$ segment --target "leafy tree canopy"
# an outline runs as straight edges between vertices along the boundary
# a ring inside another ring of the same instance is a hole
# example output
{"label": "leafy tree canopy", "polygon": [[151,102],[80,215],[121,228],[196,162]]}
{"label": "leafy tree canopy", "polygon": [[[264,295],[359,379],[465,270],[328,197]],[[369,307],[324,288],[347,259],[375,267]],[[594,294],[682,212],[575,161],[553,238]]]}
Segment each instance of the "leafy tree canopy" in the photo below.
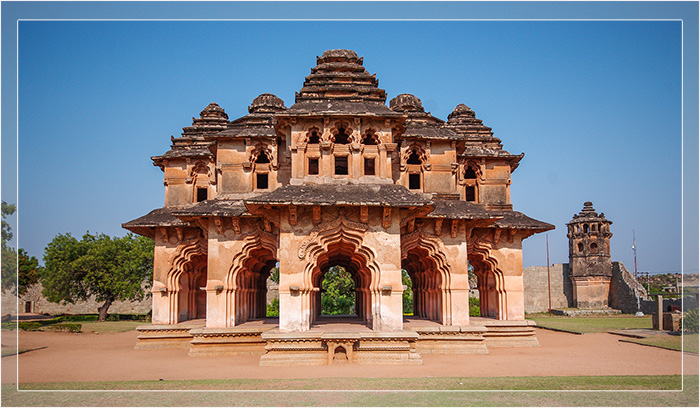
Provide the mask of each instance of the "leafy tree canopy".
{"label": "leafy tree canopy", "polygon": [[321,315],[348,315],[355,314],[355,283],[350,273],[344,268],[340,266],[334,266],[325,274],[321,285],[322,293],[321,299],[322,309]]}
{"label": "leafy tree canopy", "polygon": [[11,291],[15,295],[22,296],[30,286],[38,283],[38,260],[34,257],[27,254],[25,250],[21,248],[17,251],[11,246],[7,245],[7,241],[9,241],[13,238],[13,234],[9,224],[6,220],[7,216],[14,214],[16,210],[16,206],[2,201],[1,205],[2,219],[2,230],[1,234],[2,248],[2,289]]}
{"label": "leafy tree canopy", "polygon": [[104,304],[98,309],[100,322],[106,319],[108,309],[114,301],[136,301],[144,299],[144,290],[149,286],[153,268],[153,258],[154,242],[148,238],[128,234],[123,237],[111,237],[104,234],[92,235],[88,232],[79,240],[69,234],[59,234],[46,246],[44,257],[45,268],[40,273],[39,278],[43,287],[42,293],[49,301],[73,303],[80,300],[87,300],[91,295]]}

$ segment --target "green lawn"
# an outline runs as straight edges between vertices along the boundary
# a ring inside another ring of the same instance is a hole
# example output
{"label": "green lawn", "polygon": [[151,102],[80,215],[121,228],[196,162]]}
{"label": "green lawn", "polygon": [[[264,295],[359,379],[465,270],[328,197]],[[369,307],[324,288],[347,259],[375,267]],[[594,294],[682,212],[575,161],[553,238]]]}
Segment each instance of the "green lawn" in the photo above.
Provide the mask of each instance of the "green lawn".
{"label": "green lawn", "polygon": [[646,316],[636,317],[632,315],[598,316],[575,317],[559,316],[551,316],[544,314],[535,314],[526,316],[527,319],[535,321],[539,327],[554,329],[578,333],[594,333],[625,329],[652,329],[652,323],[651,316]]}
{"label": "green lawn", "polygon": [[81,322],[82,326],[81,332],[86,333],[109,333],[124,332],[133,330],[137,327],[149,323],[142,321],[106,321],[104,322]]}
{"label": "green lawn", "polygon": [[[524,377],[474,378],[393,378],[387,379],[363,378],[304,379],[292,380],[222,380],[47,383],[22,384],[18,393],[13,384],[2,384],[2,404],[6,406],[232,406],[698,406],[698,376],[685,376],[684,392],[678,392],[682,385],[681,375],[671,376]],[[94,392],[53,392],[45,390],[121,390]],[[147,390],[151,392],[128,392],[134,390]],[[535,392],[522,390],[540,390]]]}
{"label": "green lawn", "polygon": [[641,339],[627,339],[623,341],[654,346],[667,349],[680,351],[684,349],[689,352],[699,353],[698,334],[685,334],[682,336],[653,336]]}

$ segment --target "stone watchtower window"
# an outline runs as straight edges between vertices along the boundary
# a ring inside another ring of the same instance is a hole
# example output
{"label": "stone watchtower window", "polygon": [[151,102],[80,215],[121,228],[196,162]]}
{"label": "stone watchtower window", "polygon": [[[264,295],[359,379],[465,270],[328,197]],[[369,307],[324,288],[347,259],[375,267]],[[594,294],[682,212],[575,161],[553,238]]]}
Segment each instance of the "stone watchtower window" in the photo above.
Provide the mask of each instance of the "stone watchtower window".
{"label": "stone watchtower window", "polygon": [[582,243],[578,243],[578,250],[579,252],[583,252],[583,245]]}
{"label": "stone watchtower window", "polygon": [[335,175],[348,175],[348,157],[346,156],[343,157],[337,156],[335,158]]}
{"label": "stone watchtower window", "polygon": [[368,176],[371,175],[375,175],[375,159],[373,158],[365,158],[364,161],[364,175]]}
{"label": "stone watchtower window", "polygon": [[196,201],[199,202],[203,201],[207,199],[207,188],[203,188],[199,187],[201,188],[197,188],[197,194]]}
{"label": "stone watchtower window", "polygon": [[311,175],[318,175],[319,173],[319,159],[317,158],[309,158],[308,163],[308,174]]}
{"label": "stone watchtower window", "polygon": [[420,189],[421,185],[420,174],[409,174],[409,189]]}

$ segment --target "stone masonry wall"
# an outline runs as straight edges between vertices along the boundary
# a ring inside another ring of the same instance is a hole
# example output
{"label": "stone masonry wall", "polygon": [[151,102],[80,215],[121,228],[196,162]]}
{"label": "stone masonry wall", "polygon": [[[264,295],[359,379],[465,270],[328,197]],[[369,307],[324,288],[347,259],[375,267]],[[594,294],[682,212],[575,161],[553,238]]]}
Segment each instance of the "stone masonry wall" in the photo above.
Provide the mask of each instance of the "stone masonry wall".
{"label": "stone masonry wall", "polygon": [[[548,311],[548,291],[547,266],[532,266],[523,269],[525,313],[531,313],[544,312]],[[569,264],[553,264],[550,268],[550,276],[552,307],[553,309],[570,307],[572,303],[573,295],[572,283],[569,277]]]}
{"label": "stone masonry wall", "polygon": [[620,310],[624,313],[636,313],[638,309],[637,300],[637,292],[641,300],[647,298],[647,294],[646,290],[625,267],[621,262],[613,262],[613,270],[611,282],[610,295],[609,303],[611,308]]}
{"label": "stone masonry wall", "polygon": [[[35,285],[27,290],[27,293],[19,299],[19,310],[17,310],[18,305],[16,296],[11,293],[6,291],[2,293],[2,315],[20,313],[25,313],[26,302],[31,302],[30,308],[30,312],[36,314],[48,314],[52,315],[63,314],[97,314],[99,308],[104,302],[98,302],[93,298],[87,301],[76,302],[75,304],[61,304],[49,302],[41,294],[41,285]],[[145,299],[139,302],[126,302],[116,301],[109,308],[108,313],[113,314],[145,314],[150,312],[152,306],[150,293],[147,293]]]}

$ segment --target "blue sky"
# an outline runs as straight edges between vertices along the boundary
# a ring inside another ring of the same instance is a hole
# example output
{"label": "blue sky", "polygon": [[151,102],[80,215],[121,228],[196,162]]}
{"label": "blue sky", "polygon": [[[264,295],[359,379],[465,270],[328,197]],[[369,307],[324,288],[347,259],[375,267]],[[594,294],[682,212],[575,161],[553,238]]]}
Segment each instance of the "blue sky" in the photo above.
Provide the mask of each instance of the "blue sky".
{"label": "blue sky", "polygon": [[[364,66],[378,78],[389,99],[402,92],[420,97],[426,110],[443,120],[459,102],[469,105],[512,153],[526,153],[514,175],[511,193],[514,209],[557,226],[549,234],[550,262],[568,262],[566,224],[588,199],[613,222],[612,257],[633,270],[632,231],[636,233],[639,271],[666,272],[698,271],[698,132],[697,3],[588,3],[515,4],[482,2],[477,4],[371,3],[333,4],[320,3],[248,4],[133,3],[17,4],[2,2],[2,199],[19,203],[18,220],[13,220],[19,246],[40,259],[46,244],[58,233],[84,234],[85,230],[123,236],[120,224],[163,205],[162,172],[148,159],[169,149],[171,135],[177,136],[209,102],[218,102],[232,119],[245,115],[253,98],[264,92],[275,93],[290,106],[315,60],[327,48],[350,48],[364,57]],[[545,233],[524,241],[524,266],[546,264]],[[104,21],[110,19],[239,19],[244,18],[303,19],[307,21]],[[18,82],[15,76],[15,29],[19,34]],[[103,21],[21,21],[16,19],[99,19]],[[357,21],[368,17],[409,21]],[[553,21],[549,19],[594,19],[606,21]],[[630,21],[651,18],[670,21]],[[17,114],[15,82],[19,87]]]}

